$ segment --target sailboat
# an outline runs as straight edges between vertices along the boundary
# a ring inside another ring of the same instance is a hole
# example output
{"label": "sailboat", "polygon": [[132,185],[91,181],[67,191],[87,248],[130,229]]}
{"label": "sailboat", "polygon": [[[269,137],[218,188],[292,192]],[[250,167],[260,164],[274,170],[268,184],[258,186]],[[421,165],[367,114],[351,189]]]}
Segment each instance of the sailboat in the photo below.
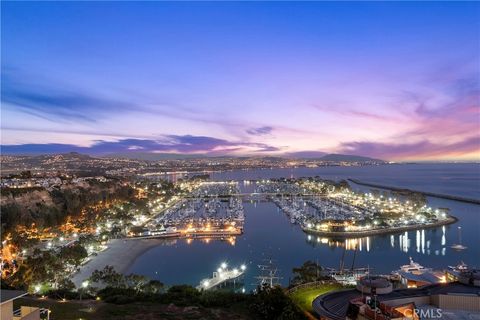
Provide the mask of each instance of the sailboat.
{"label": "sailboat", "polygon": [[452,245],[451,248],[455,250],[463,250],[468,248],[460,243],[462,243],[461,238],[461,228],[459,225],[458,230],[458,235],[459,243],[457,244]]}
{"label": "sailboat", "polygon": [[345,259],[346,246],[344,249],[340,263],[340,269],[336,270],[331,268],[327,268],[329,275],[338,282],[344,285],[355,285],[359,279],[370,274],[370,268],[354,268],[355,264],[355,260],[358,247],[355,247],[354,255],[351,268],[349,270],[345,270]]}

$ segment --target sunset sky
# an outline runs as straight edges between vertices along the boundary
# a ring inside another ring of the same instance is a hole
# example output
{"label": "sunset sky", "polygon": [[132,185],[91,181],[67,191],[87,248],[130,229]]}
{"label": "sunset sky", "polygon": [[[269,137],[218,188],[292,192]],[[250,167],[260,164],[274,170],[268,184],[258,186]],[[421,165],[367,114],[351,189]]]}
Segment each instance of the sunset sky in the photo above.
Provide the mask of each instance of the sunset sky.
{"label": "sunset sky", "polygon": [[1,43],[1,99],[2,153],[82,152],[93,154],[152,152],[194,153],[214,155],[315,155],[321,152],[346,153],[399,161],[412,160],[480,160],[480,3],[416,2],[320,2],[289,3],[285,2],[204,3],[130,2],[2,2]]}

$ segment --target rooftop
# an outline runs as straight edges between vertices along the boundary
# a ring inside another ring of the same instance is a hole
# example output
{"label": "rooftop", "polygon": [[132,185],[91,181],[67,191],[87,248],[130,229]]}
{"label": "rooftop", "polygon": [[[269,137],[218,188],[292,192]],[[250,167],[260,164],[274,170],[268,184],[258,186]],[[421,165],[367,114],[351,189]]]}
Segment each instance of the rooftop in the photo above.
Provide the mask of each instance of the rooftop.
{"label": "rooftop", "polygon": [[[455,295],[459,294],[464,295],[476,295],[480,296],[480,289],[477,287],[463,284],[456,282],[445,284],[435,284],[413,289],[403,289],[395,290],[390,293],[378,296],[377,300],[381,302],[401,298],[436,295],[441,294],[450,294]],[[360,292],[355,289],[351,289],[349,290],[339,291],[322,295],[316,298],[313,302],[313,308],[316,313],[335,320],[345,319],[350,300],[363,296]]]}
{"label": "rooftop", "polygon": [[0,299],[2,304],[11,300],[13,300],[21,297],[27,294],[27,292],[19,290],[6,290],[2,289],[1,291],[0,289]]}

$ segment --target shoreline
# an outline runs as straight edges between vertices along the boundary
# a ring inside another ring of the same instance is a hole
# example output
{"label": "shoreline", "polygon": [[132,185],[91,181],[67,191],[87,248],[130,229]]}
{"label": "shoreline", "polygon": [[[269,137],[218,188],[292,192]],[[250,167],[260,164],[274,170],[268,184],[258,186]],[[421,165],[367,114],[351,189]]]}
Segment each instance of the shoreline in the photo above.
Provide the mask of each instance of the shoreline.
{"label": "shoreline", "polygon": [[103,251],[99,252],[96,256],[92,256],[90,261],[80,267],[80,270],[72,275],[71,279],[76,287],[80,287],[83,281],[84,281],[90,277],[93,271],[102,269],[108,265],[114,267],[117,272],[124,274],[131,266],[140,255],[152,248],[164,243],[164,240],[160,239],[133,239],[114,239],[108,242],[108,248]]}
{"label": "shoreline", "polygon": [[449,225],[457,222],[459,219],[454,216],[450,215],[447,219],[433,223],[425,225],[410,225],[398,227],[390,228],[369,230],[363,231],[354,231],[350,232],[346,231],[341,232],[329,231],[322,231],[314,229],[302,228],[303,231],[308,234],[312,234],[330,237],[342,238],[363,237],[377,235],[391,234],[400,233],[406,231],[435,228],[440,226]]}

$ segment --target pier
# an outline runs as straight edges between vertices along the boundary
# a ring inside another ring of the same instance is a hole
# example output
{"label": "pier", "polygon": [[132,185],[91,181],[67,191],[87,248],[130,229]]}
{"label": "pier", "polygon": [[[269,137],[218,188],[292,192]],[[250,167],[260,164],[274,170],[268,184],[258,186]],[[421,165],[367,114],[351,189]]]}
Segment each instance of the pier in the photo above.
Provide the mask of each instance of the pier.
{"label": "pier", "polygon": [[243,229],[241,228],[230,227],[229,229],[218,229],[214,230],[198,229],[191,229],[179,230],[172,232],[162,232],[148,231],[142,235],[129,237],[131,238],[140,239],[151,239],[155,238],[159,239],[166,238],[191,238],[195,239],[204,238],[228,238],[234,236],[238,236],[243,234]]}
{"label": "pier", "polygon": [[225,283],[233,281],[234,282],[244,274],[246,269],[246,265],[243,265],[239,268],[228,269],[227,264],[222,262],[222,265],[218,268],[216,272],[213,272],[212,277],[210,278],[203,279],[200,283],[196,288],[199,290],[210,290],[220,286]]}

